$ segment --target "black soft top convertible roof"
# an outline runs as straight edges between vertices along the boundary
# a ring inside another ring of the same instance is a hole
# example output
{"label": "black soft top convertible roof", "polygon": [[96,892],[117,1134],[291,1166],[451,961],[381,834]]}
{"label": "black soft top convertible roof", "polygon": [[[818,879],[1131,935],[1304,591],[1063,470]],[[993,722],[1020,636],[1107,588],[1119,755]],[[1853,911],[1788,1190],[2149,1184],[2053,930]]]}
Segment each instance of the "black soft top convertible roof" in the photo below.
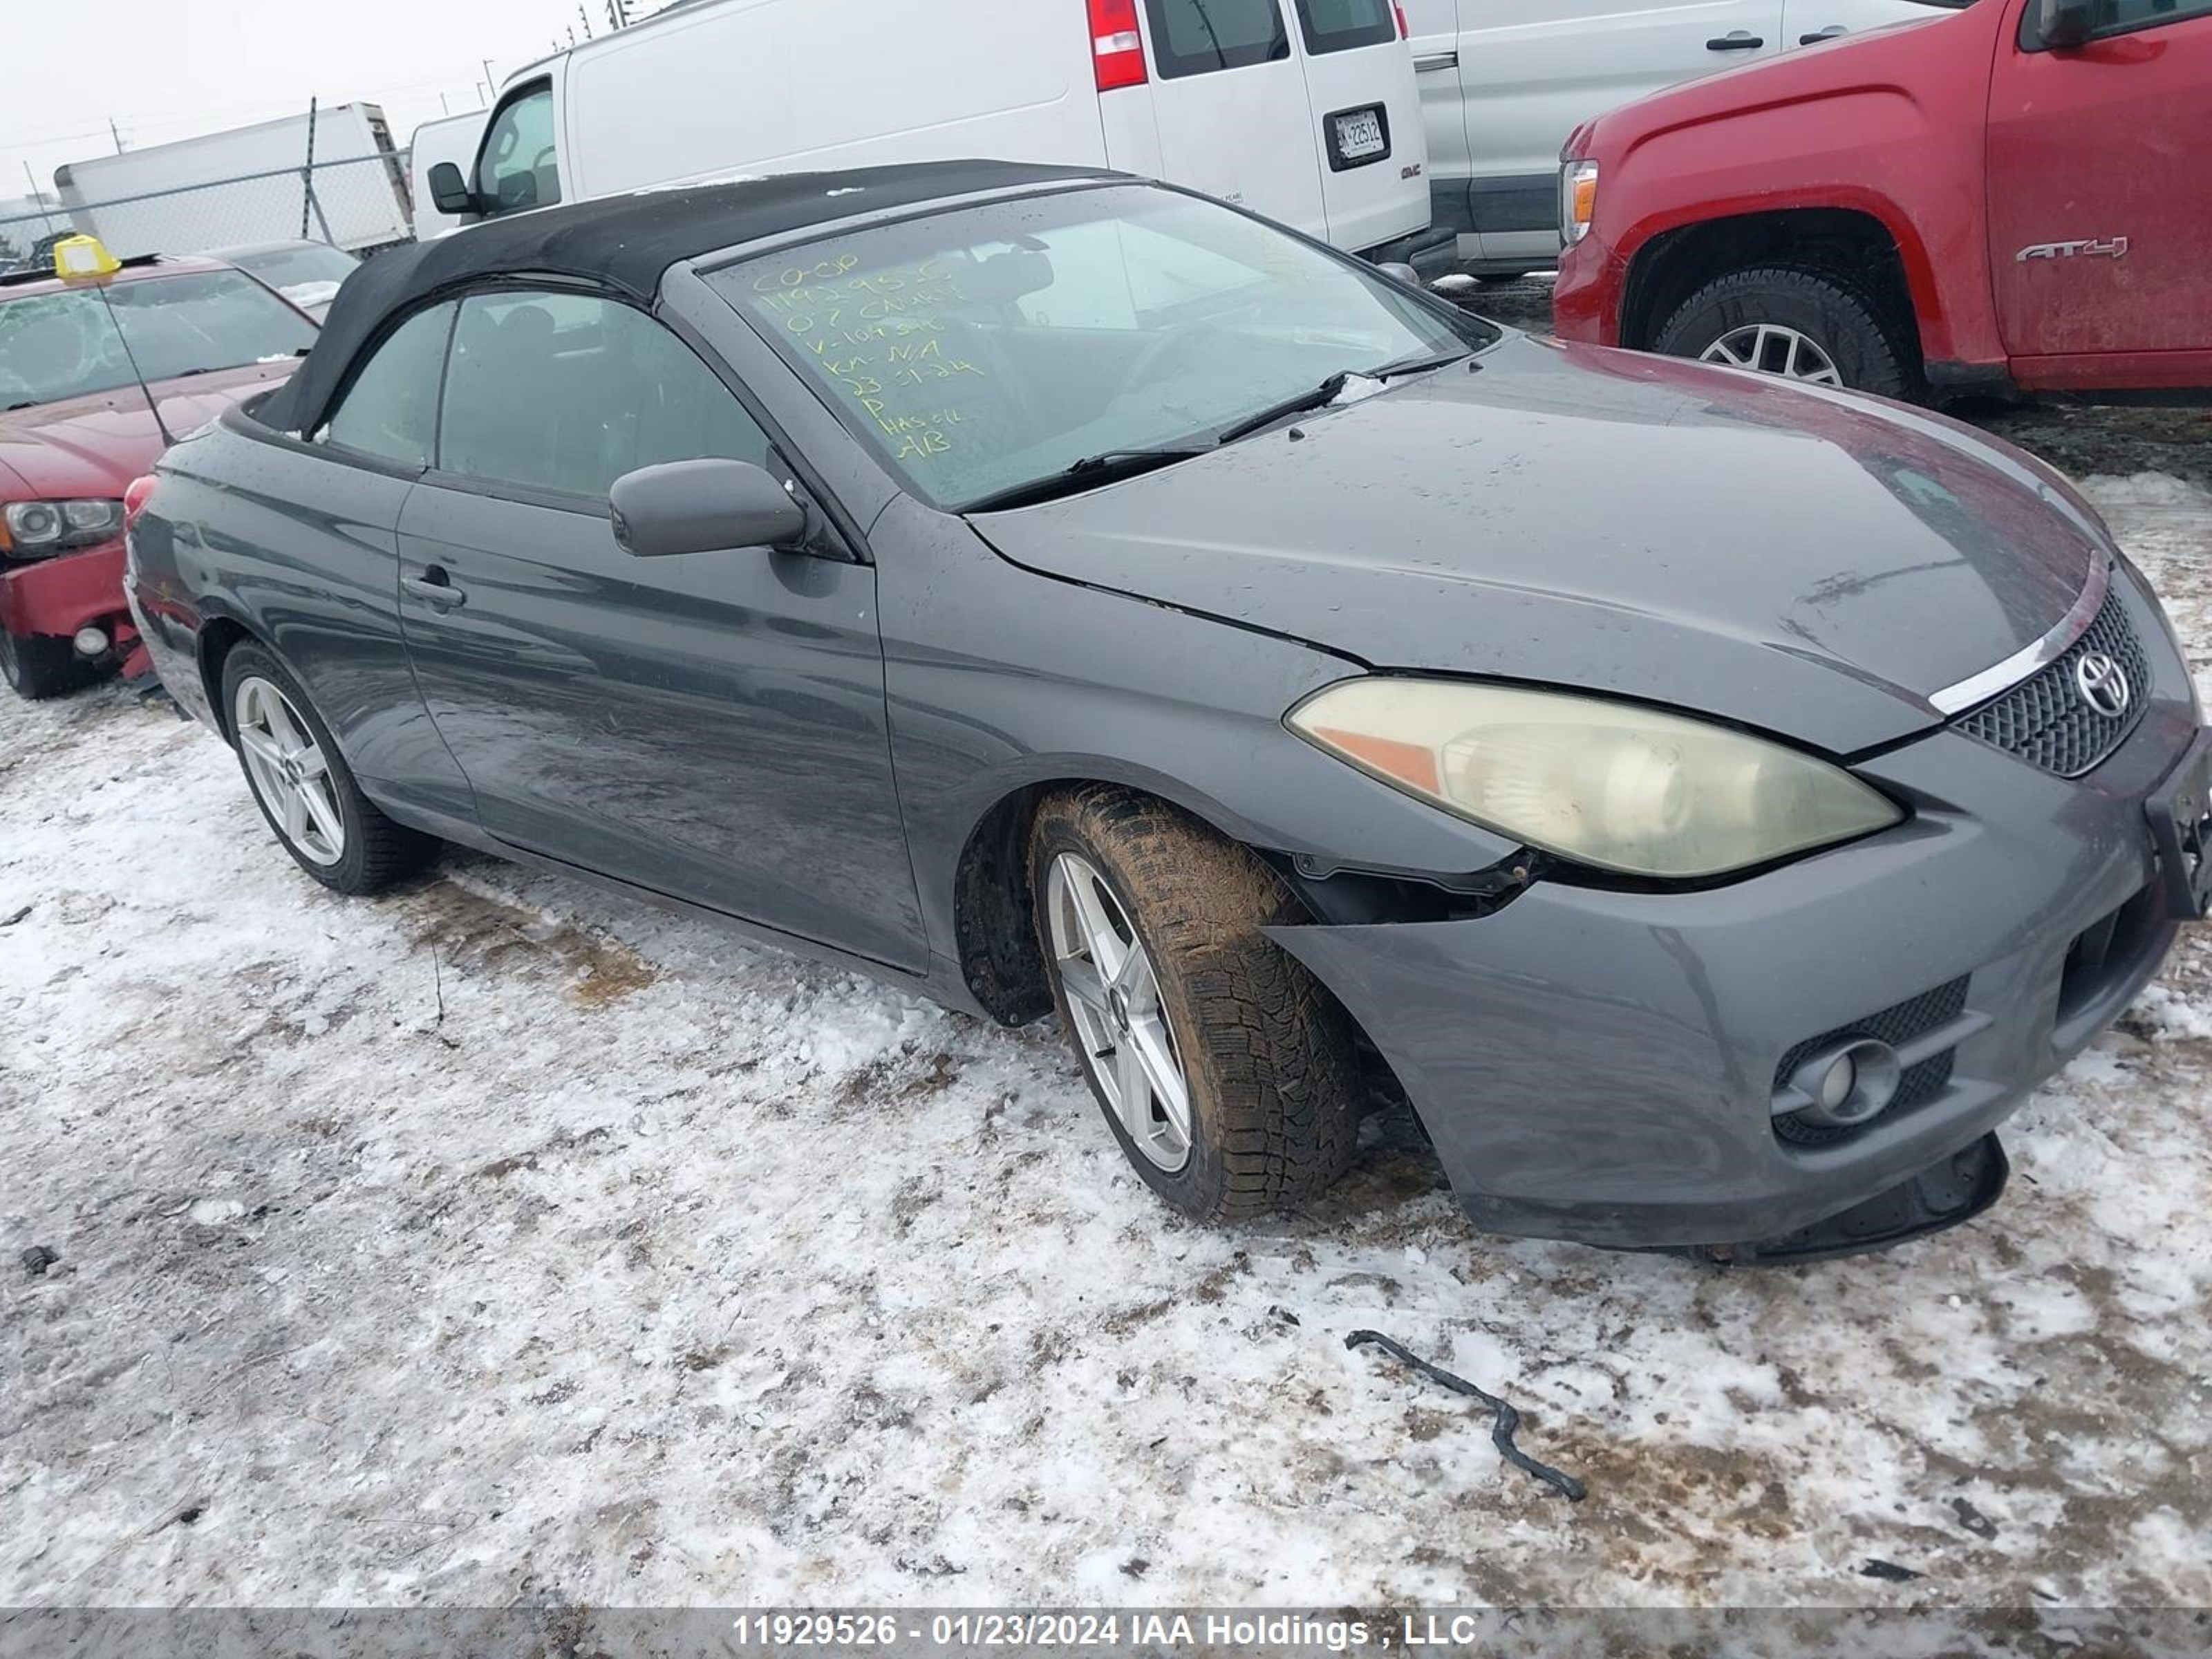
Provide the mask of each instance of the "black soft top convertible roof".
{"label": "black soft top convertible roof", "polygon": [[635,192],[514,215],[378,255],[345,281],[313,349],[298,372],[255,410],[260,422],[281,430],[305,432],[319,424],[354,359],[390,318],[444,290],[498,276],[552,275],[586,281],[649,304],[671,266],[702,254],[857,216],[980,191],[1112,176],[1099,170],[978,160],[908,164],[838,172],[803,173]]}

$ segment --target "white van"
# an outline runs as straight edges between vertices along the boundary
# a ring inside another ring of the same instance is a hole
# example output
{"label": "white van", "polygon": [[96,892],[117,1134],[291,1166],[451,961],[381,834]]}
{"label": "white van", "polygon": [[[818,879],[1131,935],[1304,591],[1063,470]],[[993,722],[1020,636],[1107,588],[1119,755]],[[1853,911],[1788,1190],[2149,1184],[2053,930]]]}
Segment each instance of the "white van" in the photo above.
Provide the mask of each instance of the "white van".
{"label": "white van", "polygon": [[1550,267],[1559,254],[1559,153],[1576,127],[1615,106],[1684,80],[1865,29],[1928,15],[1937,7],[1964,5],[1967,0],[1401,0],[1408,18],[1428,143],[1434,220],[1459,234],[1458,253],[1478,271],[1504,275]]}
{"label": "white van", "polygon": [[408,167],[416,240],[428,240],[458,227],[460,218],[440,212],[433,201],[428,173],[439,162],[453,162],[465,170],[474,162],[489,112],[481,108],[424,123],[415,130],[409,147]]}
{"label": "white van", "polygon": [[899,0],[688,0],[653,18],[531,66],[507,80],[471,167],[432,170],[432,206],[465,220],[739,172],[775,173],[974,157],[1108,167],[1188,186],[1247,207],[1374,259],[1448,262],[1450,234],[1431,231],[1425,144],[1401,13],[1392,0],[953,0],[929,8]]}

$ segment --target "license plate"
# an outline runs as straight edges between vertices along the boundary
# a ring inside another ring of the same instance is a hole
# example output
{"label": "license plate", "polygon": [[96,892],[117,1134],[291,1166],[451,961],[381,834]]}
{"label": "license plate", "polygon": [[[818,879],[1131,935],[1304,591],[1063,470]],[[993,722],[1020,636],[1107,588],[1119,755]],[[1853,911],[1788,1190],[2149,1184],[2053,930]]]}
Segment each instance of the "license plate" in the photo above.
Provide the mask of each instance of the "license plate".
{"label": "license plate", "polygon": [[2212,730],[2199,731],[2188,752],[2148,803],[2152,837],[2158,851],[2169,914],[2189,921],[2204,917],[2212,907]]}
{"label": "license plate", "polygon": [[1387,153],[1388,145],[1380,110],[1370,108],[1334,116],[1337,154],[1346,162],[1373,159]]}

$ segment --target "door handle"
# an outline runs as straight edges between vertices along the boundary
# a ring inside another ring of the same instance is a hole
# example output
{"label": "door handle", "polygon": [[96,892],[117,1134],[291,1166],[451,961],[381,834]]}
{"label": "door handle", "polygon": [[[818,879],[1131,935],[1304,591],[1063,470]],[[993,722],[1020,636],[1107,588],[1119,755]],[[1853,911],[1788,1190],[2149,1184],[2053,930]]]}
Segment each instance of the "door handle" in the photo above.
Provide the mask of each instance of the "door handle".
{"label": "door handle", "polygon": [[1838,24],[1829,26],[1820,30],[1802,34],[1798,38],[1798,44],[1802,46],[1842,36],[1848,32],[1846,27]]}
{"label": "door handle", "polygon": [[1416,55],[1413,64],[1417,73],[1448,69],[1456,69],[1459,60],[1459,53],[1454,48],[1442,51]]}
{"label": "door handle", "polygon": [[1764,46],[1764,38],[1742,30],[1736,30],[1725,36],[1709,39],[1705,44],[1708,50],[1717,52],[1730,52],[1756,50]]}
{"label": "door handle", "polygon": [[441,611],[451,610],[465,604],[466,596],[464,591],[453,585],[447,573],[441,567],[433,565],[427,568],[420,578],[403,578],[401,585],[404,591]]}

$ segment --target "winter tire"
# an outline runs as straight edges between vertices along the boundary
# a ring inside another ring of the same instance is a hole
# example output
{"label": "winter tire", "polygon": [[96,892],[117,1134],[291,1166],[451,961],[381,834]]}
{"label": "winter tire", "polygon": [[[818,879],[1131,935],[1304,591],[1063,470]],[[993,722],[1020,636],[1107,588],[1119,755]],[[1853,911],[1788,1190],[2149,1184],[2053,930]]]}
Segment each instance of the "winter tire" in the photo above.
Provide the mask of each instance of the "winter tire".
{"label": "winter tire", "polygon": [[1173,1206],[1200,1220],[1232,1220],[1299,1202],[1324,1190],[1351,1162],[1358,1127],[1349,1020],[1302,965],[1262,936],[1263,926],[1305,920],[1291,892],[1264,862],[1163,802],[1102,785],[1054,795],[1044,803],[1033,826],[1029,858],[1041,942],[1057,1010],[1111,1129],[1141,1178]]}
{"label": "winter tire", "polygon": [[15,635],[0,629],[0,676],[19,696],[31,702],[58,696],[95,683],[106,672],[100,665],[87,661],[76,652],[72,640],[46,635]]}

